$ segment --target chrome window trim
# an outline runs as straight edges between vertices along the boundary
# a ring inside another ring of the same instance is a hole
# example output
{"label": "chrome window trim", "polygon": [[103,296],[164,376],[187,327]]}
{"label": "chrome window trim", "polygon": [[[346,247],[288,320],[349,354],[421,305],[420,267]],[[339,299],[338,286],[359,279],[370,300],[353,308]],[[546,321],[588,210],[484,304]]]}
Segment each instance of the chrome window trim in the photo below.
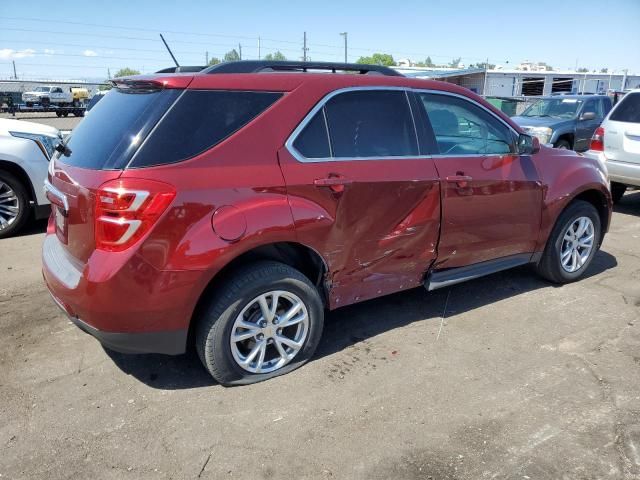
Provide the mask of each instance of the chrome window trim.
{"label": "chrome window trim", "polygon": [[[470,98],[461,94],[440,90],[397,86],[361,86],[357,87],[347,87],[335,90],[325,95],[306,115],[289,136],[285,143],[285,147],[296,160],[302,163],[312,163],[346,161],[362,161],[420,159],[426,159],[448,157],[454,157],[449,154],[412,155],[408,156],[348,157],[338,157],[308,158],[301,154],[293,145],[298,136],[318,111],[323,110],[330,152],[333,155],[329,129],[326,114],[323,109],[327,102],[337,95],[355,91],[404,91],[411,115],[418,147],[420,146],[415,123],[415,117],[408,96],[408,92],[423,93],[453,96],[469,102],[482,109],[505,126],[517,137],[519,133],[512,126],[489,109]],[[516,152],[508,154],[504,153],[496,154],[461,154],[455,155],[456,158],[487,157],[510,155],[520,155]]]}

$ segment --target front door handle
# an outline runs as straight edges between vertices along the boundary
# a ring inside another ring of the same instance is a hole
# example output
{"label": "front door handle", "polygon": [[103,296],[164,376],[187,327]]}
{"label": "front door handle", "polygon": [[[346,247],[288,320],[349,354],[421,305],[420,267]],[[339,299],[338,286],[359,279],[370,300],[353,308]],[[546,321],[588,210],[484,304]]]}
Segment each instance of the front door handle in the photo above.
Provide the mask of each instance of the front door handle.
{"label": "front door handle", "polygon": [[466,188],[470,185],[468,184],[474,179],[470,176],[458,174],[457,175],[453,175],[449,176],[446,177],[446,181],[449,182],[455,183],[461,188]]}

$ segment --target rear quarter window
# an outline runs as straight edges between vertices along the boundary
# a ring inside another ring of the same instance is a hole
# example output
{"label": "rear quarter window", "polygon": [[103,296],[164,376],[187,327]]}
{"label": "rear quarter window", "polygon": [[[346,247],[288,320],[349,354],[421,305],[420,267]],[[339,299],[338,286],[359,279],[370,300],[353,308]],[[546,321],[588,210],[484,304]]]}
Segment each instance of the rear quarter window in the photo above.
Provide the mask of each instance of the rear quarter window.
{"label": "rear quarter window", "polygon": [[186,90],[154,130],[133,159],[130,166],[134,168],[158,165],[176,162],[196,156],[222,141],[244,126],[265,110],[281,97],[283,93],[275,92],[194,90]]}
{"label": "rear quarter window", "polygon": [[630,93],[624,96],[613,111],[610,117],[610,120],[614,121],[636,123],[640,123],[640,92],[636,93]]}

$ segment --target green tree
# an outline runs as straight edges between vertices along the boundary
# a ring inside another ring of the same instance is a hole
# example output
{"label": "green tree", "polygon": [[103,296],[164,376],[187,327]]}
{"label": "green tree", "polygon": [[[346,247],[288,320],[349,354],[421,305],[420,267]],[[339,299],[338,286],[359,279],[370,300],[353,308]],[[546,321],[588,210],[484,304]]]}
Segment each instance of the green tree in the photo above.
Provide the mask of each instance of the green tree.
{"label": "green tree", "polygon": [[119,70],[114,74],[114,78],[129,76],[134,75],[139,75],[140,71],[126,67]]}
{"label": "green tree", "polygon": [[221,60],[216,57],[214,57],[210,59],[207,65],[207,66],[211,66],[216,65],[222,62],[221,61]]}
{"label": "green tree", "polygon": [[240,56],[236,49],[232,49],[231,51],[227,52],[224,56],[224,61],[238,61],[240,60]]}
{"label": "green tree", "polygon": [[485,69],[485,68],[490,70],[494,69],[496,65],[494,64],[483,62],[480,63],[468,65],[470,66],[467,68],[474,68]]}
{"label": "green tree", "polygon": [[363,64],[368,64],[386,66],[395,66],[395,61],[392,55],[388,54],[380,53],[375,53],[371,56],[359,58],[356,63]]}
{"label": "green tree", "polygon": [[581,67],[576,70],[577,72],[584,73],[589,72],[589,70],[587,68]]}
{"label": "green tree", "polygon": [[450,67],[455,68],[459,67],[459,66],[461,62],[461,57],[459,57],[457,58],[452,60],[449,65]]}
{"label": "green tree", "polygon": [[272,54],[272,53],[267,54],[264,58],[265,60],[276,61],[285,61],[287,60],[286,56],[279,51],[276,51],[276,52]]}
{"label": "green tree", "polygon": [[429,55],[424,62],[426,68],[427,67],[434,67],[436,66],[432,61],[431,57]]}
{"label": "green tree", "polygon": [[600,71],[600,73],[608,73],[608,68],[602,68]]}

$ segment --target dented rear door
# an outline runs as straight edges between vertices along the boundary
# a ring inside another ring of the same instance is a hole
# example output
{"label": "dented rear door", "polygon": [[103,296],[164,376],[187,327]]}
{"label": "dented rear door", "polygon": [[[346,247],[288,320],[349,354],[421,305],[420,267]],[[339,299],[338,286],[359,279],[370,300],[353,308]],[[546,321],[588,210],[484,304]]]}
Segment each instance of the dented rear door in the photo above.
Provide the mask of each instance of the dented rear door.
{"label": "dented rear door", "polygon": [[333,308],[420,285],[428,268],[435,258],[440,218],[440,196],[438,176],[432,159],[421,155],[407,95],[403,90],[354,89],[336,95],[315,107],[279,152],[279,159],[285,180],[299,241],[320,253],[327,263],[330,303]]}

